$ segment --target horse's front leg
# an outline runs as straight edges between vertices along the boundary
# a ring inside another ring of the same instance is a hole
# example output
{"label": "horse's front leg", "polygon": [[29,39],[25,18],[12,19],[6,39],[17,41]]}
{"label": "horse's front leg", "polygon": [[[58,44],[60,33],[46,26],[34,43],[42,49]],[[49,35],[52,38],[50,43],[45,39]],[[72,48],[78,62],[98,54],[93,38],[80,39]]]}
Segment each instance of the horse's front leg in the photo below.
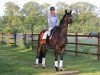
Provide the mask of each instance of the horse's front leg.
{"label": "horse's front leg", "polygon": [[63,59],[64,49],[61,49],[60,54],[60,58],[59,69],[60,71],[64,71],[63,66]]}
{"label": "horse's front leg", "polygon": [[59,71],[59,69],[58,66],[59,68],[58,63],[58,51],[59,50],[55,49],[55,65],[56,71]]}

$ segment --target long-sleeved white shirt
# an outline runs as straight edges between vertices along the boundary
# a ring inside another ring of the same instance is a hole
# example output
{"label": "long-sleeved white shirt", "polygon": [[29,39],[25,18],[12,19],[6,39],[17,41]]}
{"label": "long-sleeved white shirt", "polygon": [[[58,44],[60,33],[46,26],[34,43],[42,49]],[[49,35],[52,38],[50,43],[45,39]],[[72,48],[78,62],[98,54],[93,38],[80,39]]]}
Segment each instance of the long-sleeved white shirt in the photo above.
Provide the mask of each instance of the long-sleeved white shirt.
{"label": "long-sleeved white shirt", "polygon": [[56,26],[58,26],[58,19],[57,15],[48,15],[48,26],[54,28]]}

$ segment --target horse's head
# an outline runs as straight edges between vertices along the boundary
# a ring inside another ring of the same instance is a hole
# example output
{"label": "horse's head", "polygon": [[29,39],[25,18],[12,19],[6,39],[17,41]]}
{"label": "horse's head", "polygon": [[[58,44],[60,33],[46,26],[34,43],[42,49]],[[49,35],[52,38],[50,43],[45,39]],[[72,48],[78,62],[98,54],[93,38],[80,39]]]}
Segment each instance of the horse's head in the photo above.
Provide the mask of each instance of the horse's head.
{"label": "horse's head", "polygon": [[65,10],[64,21],[68,23],[69,24],[71,24],[73,22],[71,12],[72,14],[72,11],[68,12],[66,11],[68,10]]}

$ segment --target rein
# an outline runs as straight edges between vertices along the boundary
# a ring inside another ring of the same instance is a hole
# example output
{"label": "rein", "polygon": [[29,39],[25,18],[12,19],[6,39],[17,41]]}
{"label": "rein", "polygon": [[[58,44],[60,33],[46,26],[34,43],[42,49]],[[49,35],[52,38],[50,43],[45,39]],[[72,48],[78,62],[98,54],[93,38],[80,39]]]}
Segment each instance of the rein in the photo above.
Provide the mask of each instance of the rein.
{"label": "rein", "polygon": [[64,29],[62,28],[66,27],[68,26],[63,26],[61,27],[59,26],[60,29]]}

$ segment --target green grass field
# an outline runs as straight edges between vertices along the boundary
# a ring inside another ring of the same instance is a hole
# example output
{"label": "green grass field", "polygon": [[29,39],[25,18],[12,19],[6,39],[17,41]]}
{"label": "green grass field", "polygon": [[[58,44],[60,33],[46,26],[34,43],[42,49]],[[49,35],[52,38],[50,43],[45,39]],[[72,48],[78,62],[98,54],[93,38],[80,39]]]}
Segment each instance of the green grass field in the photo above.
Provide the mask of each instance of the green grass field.
{"label": "green grass field", "polygon": [[[38,68],[35,68],[35,55],[36,57],[35,49],[36,51],[35,47],[34,50],[23,48],[25,47],[16,47],[10,46],[12,47],[8,47],[5,45],[0,45],[0,75],[49,75],[50,73],[52,74],[50,75],[55,74],[54,63],[54,55],[53,50],[49,50],[46,57],[46,65],[47,65],[46,69],[40,68],[42,67]],[[64,69],[67,70],[73,70],[80,71],[79,75],[100,75],[100,61],[97,61],[96,57],[94,56],[89,55],[85,55],[79,54],[78,57],[75,57],[73,53],[65,52],[64,57]]]}

